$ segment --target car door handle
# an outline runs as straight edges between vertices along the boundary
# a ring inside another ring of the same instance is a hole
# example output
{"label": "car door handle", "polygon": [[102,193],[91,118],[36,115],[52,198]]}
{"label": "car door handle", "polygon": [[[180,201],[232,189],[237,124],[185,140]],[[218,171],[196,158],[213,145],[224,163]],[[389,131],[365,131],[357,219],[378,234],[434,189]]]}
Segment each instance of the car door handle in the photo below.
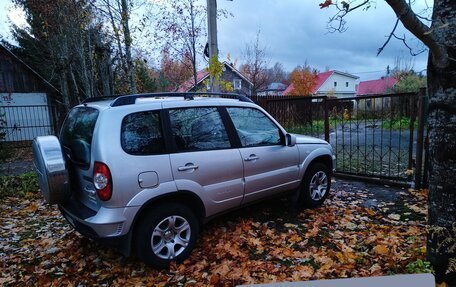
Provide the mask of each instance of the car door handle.
{"label": "car door handle", "polygon": [[245,161],[252,161],[257,160],[260,158],[254,154],[252,154],[248,157],[244,158]]}
{"label": "car door handle", "polygon": [[179,167],[178,166],[178,171],[180,171],[195,170],[199,168],[199,166],[191,164],[187,165]]}

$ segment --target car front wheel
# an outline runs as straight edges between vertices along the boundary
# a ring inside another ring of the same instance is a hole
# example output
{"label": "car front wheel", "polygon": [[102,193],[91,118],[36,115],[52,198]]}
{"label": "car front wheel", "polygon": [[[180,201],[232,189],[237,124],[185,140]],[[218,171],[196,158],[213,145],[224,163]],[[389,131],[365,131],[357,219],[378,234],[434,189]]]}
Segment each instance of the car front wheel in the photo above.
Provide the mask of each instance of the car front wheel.
{"label": "car front wheel", "polygon": [[299,195],[299,203],[307,207],[316,207],[321,205],[327,197],[329,193],[330,189],[331,181],[331,176],[329,168],[325,165],[321,163],[316,163],[309,166],[305,174],[300,188]]}
{"label": "car front wheel", "polygon": [[148,265],[157,268],[165,268],[173,261],[180,262],[188,257],[194,246],[198,235],[199,225],[197,218],[193,212],[185,206],[177,203],[167,203],[155,206],[143,215],[137,229],[136,242],[137,253],[139,258]]}

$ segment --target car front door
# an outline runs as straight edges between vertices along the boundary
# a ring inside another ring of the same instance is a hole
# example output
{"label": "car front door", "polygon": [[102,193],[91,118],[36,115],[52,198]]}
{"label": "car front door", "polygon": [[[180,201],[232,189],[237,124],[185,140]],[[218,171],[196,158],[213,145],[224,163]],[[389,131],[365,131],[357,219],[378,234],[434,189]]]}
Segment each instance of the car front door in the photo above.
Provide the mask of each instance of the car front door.
{"label": "car front door", "polygon": [[244,164],[244,170],[245,192],[243,203],[245,203],[277,193],[295,188],[299,185],[299,154],[297,146],[289,146],[285,145],[284,135],[277,125],[264,113],[260,110],[255,108],[239,107],[228,107],[227,111],[231,119],[240,141],[241,146],[239,150]]}
{"label": "car front door", "polygon": [[169,154],[174,178],[178,189],[196,192],[205,203],[207,216],[235,207],[240,206],[244,194],[243,174],[243,162],[237,149],[232,145],[218,109],[214,107],[198,107],[194,108],[178,108],[169,110],[169,124],[171,128],[171,136],[175,152]]}

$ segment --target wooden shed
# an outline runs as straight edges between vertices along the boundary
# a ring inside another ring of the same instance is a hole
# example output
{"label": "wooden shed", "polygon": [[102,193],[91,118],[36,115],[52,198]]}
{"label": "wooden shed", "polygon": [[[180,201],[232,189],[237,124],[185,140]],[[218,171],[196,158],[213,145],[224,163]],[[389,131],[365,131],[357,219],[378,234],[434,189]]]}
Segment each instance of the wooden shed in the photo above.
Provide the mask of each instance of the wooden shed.
{"label": "wooden shed", "polygon": [[45,135],[56,134],[65,113],[64,105],[62,103],[62,95],[56,88],[20,59],[6,47],[0,44],[0,129],[3,136],[3,141],[12,142],[21,142],[26,143],[37,136]]}

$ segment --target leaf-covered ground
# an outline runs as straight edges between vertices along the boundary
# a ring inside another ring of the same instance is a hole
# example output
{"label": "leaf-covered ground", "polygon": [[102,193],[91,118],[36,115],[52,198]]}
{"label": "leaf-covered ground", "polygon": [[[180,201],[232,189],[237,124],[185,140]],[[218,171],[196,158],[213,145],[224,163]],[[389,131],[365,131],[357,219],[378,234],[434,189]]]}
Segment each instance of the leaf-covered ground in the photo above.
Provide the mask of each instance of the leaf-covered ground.
{"label": "leaf-covered ground", "polygon": [[41,197],[30,193],[24,198],[7,197],[0,203],[0,286],[126,286],[230,286],[241,284],[274,282],[397,274],[424,271],[426,216],[426,191],[399,190],[389,199],[377,199],[378,193],[363,185],[337,182],[333,193],[321,208],[293,211],[287,199],[269,201],[220,217],[206,225],[192,255],[184,263],[159,271],[145,266],[135,258],[125,258],[115,249],[104,246],[83,237],[71,229],[55,208],[45,205]]}

